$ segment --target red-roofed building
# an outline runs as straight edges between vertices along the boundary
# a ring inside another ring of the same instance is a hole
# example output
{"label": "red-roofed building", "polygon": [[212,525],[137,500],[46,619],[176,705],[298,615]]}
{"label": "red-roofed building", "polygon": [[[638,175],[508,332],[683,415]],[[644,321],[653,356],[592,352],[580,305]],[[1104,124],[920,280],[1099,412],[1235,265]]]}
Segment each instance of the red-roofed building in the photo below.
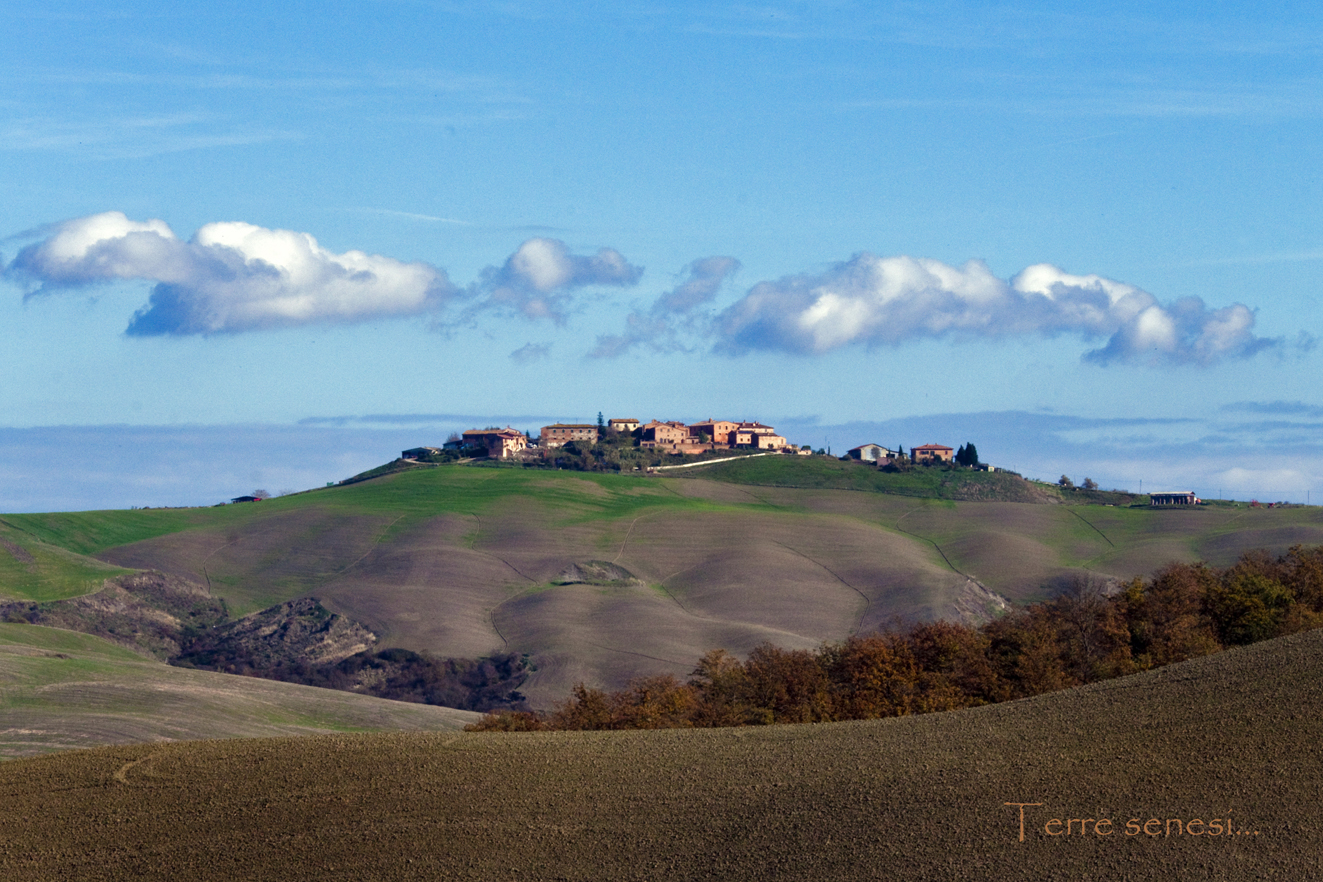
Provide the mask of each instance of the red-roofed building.
{"label": "red-roofed building", "polygon": [[949,447],[937,444],[929,444],[915,447],[910,450],[911,459],[916,463],[953,462],[954,449]]}
{"label": "red-roofed building", "polygon": [[738,428],[739,424],[732,421],[710,419],[689,425],[690,434],[697,436],[706,436],[709,441],[715,445],[728,446],[732,444],[731,435]]}

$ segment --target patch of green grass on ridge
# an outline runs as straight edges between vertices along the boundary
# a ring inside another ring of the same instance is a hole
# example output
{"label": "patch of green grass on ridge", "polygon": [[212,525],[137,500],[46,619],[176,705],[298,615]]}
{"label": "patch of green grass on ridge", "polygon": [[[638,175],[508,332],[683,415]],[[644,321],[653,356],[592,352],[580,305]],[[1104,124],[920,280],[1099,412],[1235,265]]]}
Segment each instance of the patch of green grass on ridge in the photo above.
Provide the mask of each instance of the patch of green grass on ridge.
{"label": "patch of green grass on ridge", "polygon": [[819,456],[805,457],[765,456],[744,458],[730,462],[689,471],[682,477],[705,478],[734,483],[807,489],[838,489],[875,492],[923,498],[1029,502],[1064,501],[1059,488],[1030,482],[1013,474],[934,467],[914,467],[902,472],[888,473],[866,464]]}
{"label": "patch of green grass on ridge", "polygon": [[123,574],[128,571],[38,540],[34,537],[0,522],[0,598],[44,602],[82,595],[98,590],[105,579]]}
{"label": "patch of green grass on ridge", "polygon": [[656,509],[716,510],[723,506],[678,495],[656,479],[606,474],[536,470],[473,468],[459,465],[413,470],[343,487],[317,497],[318,504],[363,514],[391,514],[408,521],[444,514],[483,514],[499,503],[511,500],[540,504],[563,524],[629,518]]}

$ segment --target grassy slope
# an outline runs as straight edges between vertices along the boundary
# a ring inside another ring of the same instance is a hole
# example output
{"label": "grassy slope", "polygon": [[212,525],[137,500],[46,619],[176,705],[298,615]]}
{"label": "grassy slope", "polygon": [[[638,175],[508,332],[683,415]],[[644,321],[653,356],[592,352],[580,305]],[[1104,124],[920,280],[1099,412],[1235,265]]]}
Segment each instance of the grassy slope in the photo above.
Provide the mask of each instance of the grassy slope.
{"label": "grassy slope", "polygon": [[31,534],[15,528],[0,518],[0,598],[26,599],[42,602],[85,594],[96,590],[106,578],[125,573],[125,569],[104,563],[39,539]]}
{"label": "grassy slope", "polygon": [[[360,736],[153,745],[93,750],[0,765],[0,877],[17,880],[322,878],[859,880],[1044,879],[1316,879],[1323,837],[1323,635],[1322,630],[1062,693],[987,708],[875,722],[708,731]],[[1126,836],[1127,820],[1230,818],[1239,836]],[[1041,825],[1050,818],[1112,819],[1111,836],[1047,836]],[[1006,802],[1034,803],[1021,842],[1016,809]]]}
{"label": "grassy slope", "polygon": [[3,516],[0,524],[29,535],[37,540],[62,547],[80,554],[91,555],[105,549],[175,532],[201,524],[211,524],[243,519],[248,510],[247,505],[198,509],[163,509],[113,510],[61,513],[12,514]]}
{"label": "grassy slope", "polygon": [[268,681],[170,667],[93,636],[60,630],[24,625],[0,624],[0,759],[96,745],[210,737],[252,737],[268,735],[407,729],[435,730],[456,729],[479,716],[470,713]]}
{"label": "grassy slope", "polygon": [[902,472],[888,473],[866,464],[821,456],[806,457],[765,456],[744,458],[714,466],[688,470],[686,475],[741,484],[816,489],[836,489],[877,492],[917,498],[1007,501],[1041,503],[1077,502],[1084,498],[1096,503],[1129,503],[1130,494],[1106,493],[1087,493],[1084,497],[1061,491],[1058,487],[1028,481],[1004,472],[977,472],[972,470],[917,467]]}
{"label": "grassy slope", "polygon": [[[4,516],[23,536],[86,554],[122,567],[163,569],[207,584],[240,613],[311,594],[383,635],[383,644],[467,657],[511,649],[535,654],[539,668],[524,690],[540,707],[562,698],[577,680],[615,687],[633,676],[666,670],[685,675],[702,652],[718,646],[744,653],[762,640],[800,648],[884,624],[893,617],[953,616],[968,605],[968,576],[1015,601],[1037,599],[1082,572],[1125,578],[1148,573],[1167,561],[1202,559],[1225,565],[1244,548],[1260,546],[1279,551],[1296,542],[1323,542],[1323,512],[1316,508],[1260,510],[1221,508],[1161,512],[1115,507],[931,500],[886,493],[737,484],[694,477],[664,478],[450,466],[415,470],[357,484],[251,504],[210,509]],[[550,585],[567,566],[589,560],[612,560],[640,577],[642,586]],[[774,464],[782,482],[800,472],[806,485],[822,475],[879,475],[867,467],[824,459],[764,457],[736,465]]]}

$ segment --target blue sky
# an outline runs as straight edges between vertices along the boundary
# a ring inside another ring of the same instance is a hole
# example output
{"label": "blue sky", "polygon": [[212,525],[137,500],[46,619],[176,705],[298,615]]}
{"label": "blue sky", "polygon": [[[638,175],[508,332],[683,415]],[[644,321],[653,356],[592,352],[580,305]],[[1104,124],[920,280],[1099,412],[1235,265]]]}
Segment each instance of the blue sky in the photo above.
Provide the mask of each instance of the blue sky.
{"label": "blue sky", "polygon": [[[274,491],[318,484],[394,455],[402,439],[433,443],[466,421],[580,419],[596,416],[761,418],[844,449],[892,429],[902,444],[977,441],[983,457],[1044,478],[1064,472],[1137,488],[1138,482],[1280,498],[1322,489],[1319,272],[1323,265],[1323,26],[1315,7],[1264,13],[1247,4],[1114,4],[1077,14],[1047,4],[677,3],[233,3],[220,7],[15,1],[0,39],[0,421],[0,509],[182,503],[250,491],[253,471]],[[120,448],[126,431],[143,452],[205,436],[207,456],[240,464],[206,486],[183,460],[127,455],[99,477],[69,476],[88,490],[45,506],[33,488],[60,486],[42,452],[71,440]]]}

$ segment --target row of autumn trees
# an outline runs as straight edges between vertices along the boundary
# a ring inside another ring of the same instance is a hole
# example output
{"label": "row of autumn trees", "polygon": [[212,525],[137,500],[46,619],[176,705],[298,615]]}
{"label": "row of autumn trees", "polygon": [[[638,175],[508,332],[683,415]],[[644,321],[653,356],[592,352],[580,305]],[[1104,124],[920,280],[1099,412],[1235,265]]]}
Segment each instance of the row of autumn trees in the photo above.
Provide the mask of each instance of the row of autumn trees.
{"label": "row of autumn trees", "polygon": [[1052,601],[1030,605],[976,628],[947,622],[925,623],[823,645],[816,650],[787,650],[763,643],[742,661],[722,649],[704,655],[686,683],[668,674],[636,680],[622,691],[608,692],[579,685],[569,699],[548,714],[508,711],[490,714],[469,728],[476,731],[577,730],[734,726],[867,719],[957,709],[1020,698],[1132,673],[1323,625],[1323,547],[1295,547],[1277,559],[1261,551],[1247,553],[1225,570],[1198,564],[1171,564],[1150,579],[1136,579],[1110,594],[1096,581],[1083,579]]}

